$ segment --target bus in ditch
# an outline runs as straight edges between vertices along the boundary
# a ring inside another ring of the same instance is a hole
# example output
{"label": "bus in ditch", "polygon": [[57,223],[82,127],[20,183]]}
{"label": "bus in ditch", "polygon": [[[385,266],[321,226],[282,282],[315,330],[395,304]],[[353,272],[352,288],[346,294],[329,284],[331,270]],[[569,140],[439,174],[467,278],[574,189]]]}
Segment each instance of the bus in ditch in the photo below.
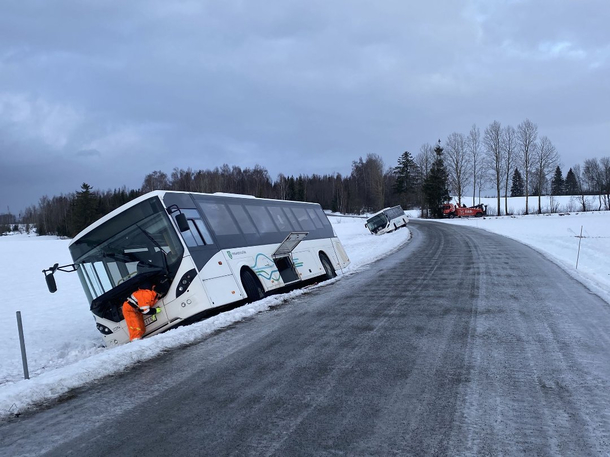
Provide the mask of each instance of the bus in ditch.
{"label": "bus in ditch", "polygon": [[43,270],[50,292],[58,290],[53,274],[57,271],[77,272],[99,330],[107,347],[129,342],[129,335],[122,312],[122,305],[130,295],[139,289],[153,288],[161,297],[158,303],[160,313],[145,317],[146,338],[203,316],[211,311],[260,299],[277,290],[333,277],[351,262],[320,204],[259,198],[229,194],[208,194],[172,191],[153,191],[137,198],[108,214],[79,233],[68,246],[74,264],[53,267]]}
{"label": "bus in ditch", "polygon": [[408,219],[404,211],[400,205],[398,205],[393,207],[385,208],[374,214],[368,218],[365,227],[367,227],[372,234],[379,235],[396,230],[401,227],[406,227],[408,223]]}

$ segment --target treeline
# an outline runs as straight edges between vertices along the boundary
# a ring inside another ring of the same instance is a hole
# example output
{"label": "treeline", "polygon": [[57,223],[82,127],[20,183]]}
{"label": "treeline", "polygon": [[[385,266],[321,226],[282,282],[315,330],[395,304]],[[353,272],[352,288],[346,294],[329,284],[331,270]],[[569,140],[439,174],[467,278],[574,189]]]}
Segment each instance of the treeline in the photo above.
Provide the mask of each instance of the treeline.
{"label": "treeline", "polygon": [[93,222],[127,202],[152,190],[172,190],[210,193],[221,192],[252,195],[256,197],[317,202],[325,209],[346,213],[360,213],[372,211],[388,206],[399,204],[400,196],[392,191],[396,178],[392,168],[384,171],[383,161],[378,155],[370,154],[364,159],[360,158],[352,163],[352,172],[348,177],[340,174],[286,176],[280,173],[274,181],[265,168],[257,164],[253,169],[226,165],[211,170],[175,169],[169,175],[162,171],[154,171],[145,176],[140,189],[130,190],[126,188],[104,191],[95,190],[85,182],[79,191],[50,198],[46,196],[41,199],[38,205],[27,207],[21,218],[21,222],[35,224],[39,235],[54,234],[60,236],[72,237]]}
{"label": "treeline", "polygon": [[[583,166],[578,164],[571,167],[564,178],[560,166],[560,157],[554,145],[547,136],[539,135],[538,126],[527,118],[516,127],[509,125],[503,126],[497,121],[493,122],[482,131],[474,124],[467,134],[455,132],[449,135],[446,141],[444,154],[448,175],[448,186],[451,193],[457,197],[459,204],[466,195],[472,195],[472,205],[484,189],[494,189],[497,200],[498,215],[508,214],[508,196],[525,196],[525,214],[529,214],[534,207],[529,197],[535,197],[537,201],[535,212],[542,212],[541,197],[548,195],[575,195],[579,200],[582,210],[589,210],[586,196],[595,195],[599,198],[599,209],[610,209],[610,158],[594,159],[586,159]],[[500,204],[504,197],[504,205]]]}
{"label": "treeline", "polygon": [[526,214],[530,212],[530,196],[538,196],[538,211],[542,211],[540,201],[542,195],[580,195],[582,210],[589,210],[586,195],[598,195],[601,209],[610,209],[610,158],[585,160],[583,165],[574,165],[563,178],[558,153],[548,136],[539,136],[537,125],[527,119],[515,127],[494,121],[482,131],[475,125],[466,133],[453,132],[448,136],[442,148],[440,139],[434,146],[425,143],[414,157],[408,150],[399,156],[396,165],[387,167],[379,155],[371,154],[352,162],[351,173],[345,176],[338,174],[285,176],[281,173],[273,180],[264,166],[257,165],[253,168],[224,165],[211,170],[175,169],[169,174],[159,170],[145,175],[140,189],[95,190],[85,182],[79,191],[65,195],[41,198],[38,205],[29,206],[19,218],[6,214],[8,224],[21,223],[35,224],[39,235],[50,234],[71,237],[88,225],[119,206],[147,192],[154,190],[172,190],[210,193],[223,192],[253,195],[257,197],[317,202],[325,209],[348,214],[360,214],[399,204],[406,209],[420,208],[424,217],[438,217],[440,205],[454,195],[460,204],[471,198],[473,206],[486,189],[494,189],[498,203],[498,214],[502,214],[501,200],[504,196],[504,214],[508,213],[508,196],[526,196]]}

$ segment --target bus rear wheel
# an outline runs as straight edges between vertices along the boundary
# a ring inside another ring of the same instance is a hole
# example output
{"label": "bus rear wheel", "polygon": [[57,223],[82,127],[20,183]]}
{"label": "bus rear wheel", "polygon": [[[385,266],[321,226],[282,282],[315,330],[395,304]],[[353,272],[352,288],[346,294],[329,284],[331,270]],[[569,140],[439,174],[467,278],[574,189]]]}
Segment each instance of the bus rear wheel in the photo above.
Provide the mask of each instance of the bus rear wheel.
{"label": "bus rear wheel", "polygon": [[322,251],[319,256],[323,267],[325,272],[325,279],[331,279],[337,276],[336,272],[332,264],[326,255]]}
{"label": "bus rear wheel", "polygon": [[247,301],[250,303],[261,299],[265,296],[263,287],[257,277],[249,270],[243,270],[241,273],[241,281],[247,296]]}

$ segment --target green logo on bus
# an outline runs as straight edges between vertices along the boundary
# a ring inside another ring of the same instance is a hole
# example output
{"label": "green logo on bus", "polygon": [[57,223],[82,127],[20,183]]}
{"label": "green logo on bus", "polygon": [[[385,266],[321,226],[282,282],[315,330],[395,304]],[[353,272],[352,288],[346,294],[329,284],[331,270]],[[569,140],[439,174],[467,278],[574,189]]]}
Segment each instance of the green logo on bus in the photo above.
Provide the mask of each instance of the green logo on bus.
{"label": "green logo on bus", "polygon": [[230,259],[234,258],[233,257],[231,251],[227,251],[227,254]]}

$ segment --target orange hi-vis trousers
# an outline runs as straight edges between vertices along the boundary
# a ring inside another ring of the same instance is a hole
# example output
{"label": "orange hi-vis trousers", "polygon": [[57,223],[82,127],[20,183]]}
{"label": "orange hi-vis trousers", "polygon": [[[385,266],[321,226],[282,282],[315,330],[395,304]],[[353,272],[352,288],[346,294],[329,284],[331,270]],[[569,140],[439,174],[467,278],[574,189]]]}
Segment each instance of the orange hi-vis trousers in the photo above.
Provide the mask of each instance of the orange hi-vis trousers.
{"label": "orange hi-vis trousers", "polygon": [[145,333],[145,329],[144,318],[142,313],[127,302],[124,302],[122,309],[123,313],[128,329],[130,340],[131,341],[137,338],[142,338]]}
{"label": "orange hi-vis trousers", "polygon": [[137,338],[142,338],[145,332],[145,327],[143,314],[149,314],[158,300],[158,295],[155,291],[153,286],[153,290],[144,289],[140,289],[131,294],[124,303],[122,308],[128,329],[131,341]]}

